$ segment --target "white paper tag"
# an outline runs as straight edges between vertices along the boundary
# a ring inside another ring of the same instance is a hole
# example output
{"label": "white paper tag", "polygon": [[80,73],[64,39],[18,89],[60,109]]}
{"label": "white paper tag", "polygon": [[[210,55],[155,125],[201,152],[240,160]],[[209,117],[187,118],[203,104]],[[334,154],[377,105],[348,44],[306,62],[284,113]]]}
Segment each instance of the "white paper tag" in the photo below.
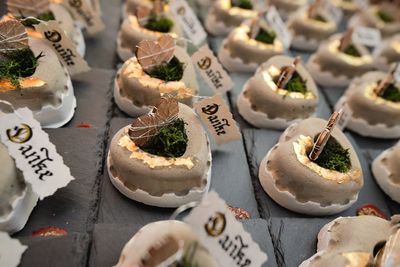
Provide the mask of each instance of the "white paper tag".
{"label": "white paper tag", "polygon": [[394,73],[394,79],[398,82],[400,82],[400,61],[398,64],[397,62],[397,66],[396,69]]}
{"label": "white paper tag", "polygon": [[15,159],[16,165],[23,173],[25,180],[31,184],[34,192],[38,195],[41,200],[55,193],[58,189],[66,186],[70,181],[74,180],[70,173],[70,169],[63,163],[63,159],[56,151],[55,146],[51,143],[47,134],[42,129],[38,121],[35,120],[31,111],[27,108],[16,109],[15,113],[6,114],[0,116],[0,135],[1,141],[8,149],[10,155]]}
{"label": "white paper tag", "polygon": [[271,26],[276,33],[278,37],[282,42],[285,48],[289,48],[291,43],[292,37],[286,26],[286,25],[280,16],[275,7],[276,6],[271,6],[267,11],[265,15],[265,18],[267,21]]}
{"label": "white paper tag", "polygon": [[373,47],[374,47],[378,46],[381,42],[381,34],[379,30],[374,28],[367,27],[361,26],[357,26],[359,27],[356,27],[352,35],[352,38],[353,42],[362,44],[366,46]]}
{"label": "white paper tag", "polygon": [[1,232],[0,233],[0,266],[9,267],[17,267],[19,264],[21,260],[23,254],[28,247],[24,245],[23,245],[16,239],[12,239],[7,233]]}
{"label": "white paper tag", "polygon": [[330,0],[325,0],[323,3],[323,9],[325,10],[329,17],[330,17],[337,23],[339,23],[341,20],[343,16],[343,13],[341,9],[332,4]]}
{"label": "white paper tag", "polygon": [[187,223],[190,224],[193,230],[197,235],[213,257],[218,261],[220,266],[239,267],[260,267],[263,263],[267,261],[267,256],[253,240],[249,233],[245,231],[242,224],[236,220],[227,207],[225,201],[220,198],[216,192],[213,191],[204,197],[200,205],[193,209],[189,215],[183,220]]}
{"label": "white paper tag", "polygon": [[212,97],[204,99],[204,100],[194,103],[194,107],[202,122],[207,128],[213,137],[217,144],[223,144],[238,140],[241,138],[241,134],[236,122],[233,118],[232,114],[223,99],[219,94]]}
{"label": "white paper tag", "polygon": [[196,15],[188,4],[186,0],[172,0],[169,5],[171,12],[174,16],[179,22],[182,26],[185,32],[189,39],[193,42],[195,46],[197,46],[204,42],[207,37],[207,34],[204,29],[202,25],[198,19]]}
{"label": "white paper tag", "polygon": [[65,33],[59,26],[58,22],[54,20],[50,21],[42,21],[38,24],[34,26],[37,31],[41,33],[44,37],[43,39],[47,41],[59,59],[68,70],[72,76],[79,73],[86,72],[90,70],[90,68],[86,61],[77,53],[75,44],[73,42]]}
{"label": "white paper tag", "polygon": [[87,0],[63,0],[63,3],[72,14],[75,19],[81,21],[84,25],[90,35],[93,35],[97,33],[102,31],[105,27],[105,26],[100,16],[100,12],[95,11]]}
{"label": "white paper tag", "polygon": [[346,102],[344,102],[339,108],[337,111],[343,110],[342,111],[342,112],[338,122],[337,123],[336,127],[340,129],[340,130],[344,130],[352,116],[353,112],[352,111]]}
{"label": "white paper tag", "polygon": [[224,69],[207,44],[206,44],[197,51],[192,55],[192,61],[199,71],[201,75],[208,85],[213,89],[215,93],[219,93],[223,94],[233,88],[234,83],[229,75]]}

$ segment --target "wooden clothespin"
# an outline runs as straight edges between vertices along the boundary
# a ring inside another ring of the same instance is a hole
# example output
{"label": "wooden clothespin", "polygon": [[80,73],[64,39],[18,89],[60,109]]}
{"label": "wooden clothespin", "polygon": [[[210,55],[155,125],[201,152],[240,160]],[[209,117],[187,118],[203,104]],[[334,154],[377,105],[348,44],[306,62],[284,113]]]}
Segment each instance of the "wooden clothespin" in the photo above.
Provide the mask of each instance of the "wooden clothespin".
{"label": "wooden clothespin", "polygon": [[313,18],[317,16],[318,12],[319,9],[322,3],[322,1],[320,0],[316,0],[314,3],[309,6],[308,11],[308,16],[309,18]]}
{"label": "wooden clothespin", "polygon": [[390,71],[383,80],[381,80],[377,87],[374,90],[377,96],[382,96],[390,84],[391,83],[394,81],[394,74],[400,63],[397,63]]}
{"label": "wooden clothespin", "polygon": [[276,84],[278,88],[284,88],[286,85],[290,80],[295,72],[297,64],[301,61],[300,57],[296,57],[292,64],[288,66],[284,67],[284,68],[280,75],[277,83]]}
{"label": "wooden clothespin", "polygon": [[353,28],[349,28],[343,35],[340,40],[339,51],[344,52],[349,46],[352,42],[352,37],[354,29]]}

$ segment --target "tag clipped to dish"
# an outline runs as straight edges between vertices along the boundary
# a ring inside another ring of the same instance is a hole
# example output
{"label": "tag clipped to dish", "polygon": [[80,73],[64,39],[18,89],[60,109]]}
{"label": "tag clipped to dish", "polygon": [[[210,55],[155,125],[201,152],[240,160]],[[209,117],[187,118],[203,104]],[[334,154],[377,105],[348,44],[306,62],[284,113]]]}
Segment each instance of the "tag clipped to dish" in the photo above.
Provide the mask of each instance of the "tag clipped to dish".
{"label": "tag clipped to dish", "polygon": [[201,120],[213,137],[218,145],[229,143],[241,139],[241,134],[236,122],[233,118],[233,116],[228,107],[224,101],[221,95],[218,94],[200,101],[193,104],[195,110],[199,116]]}
{"label": "tag clipped to dish", "polygon": [[171,0],[169,6],[171,12],[174,16],[179,22],[189,39],[193,42],[196,47],[205,41],[207,37],[207,34],[204,29],[202,25],[198,19],[196,15],[185,0]]}
{"label": "tag clipped to dish", "polygon": [[41,200],[48,196],[52,195],[60,188],[67,186],[70,181],[74,180],[69,168],[64,164],[63,159],[57,152],[55,146],[50,141],[47,133],[43,131],[38,121],[33,116],[32,111],[27,108],[20,108],[11,113],[0,115],[0,140],[8,149],[10,155],[14,159],[19,170],[21,170],[26,181],[31,184],[33,191],[38,195]]}
{"label": "tag clipped to dish", "polygon": [[210,87],[216,93],[222,94],[232,89],[234,84],[230,76],[224,69],[219,61],[207,44],[206,44],[193,54],[191,58],[194,64],[200,73],[203,78]]}
{"label": "tag clipped to dish", "polygon": [[42,34],[43,38],[49,45],[55,53],[59,59],[68,70],[72,76],[81,73],[91,70],[88,64],[82,56],[80,56],[76,50],[76,47],[72,40],[65,34],[64,30],[59,27],[59,23],[54,20],[49,21],[40,21],[40,23],[34,26],[36,31]]}
{"label": "tag clipped to dish", "polygon": [[24,245],[23,245],[16,239],[11,238],[7,233],[1,232],[0,233],[0,266],[15,267],[16,267],[20,264],[22,256],[25,251],[28,247]]}
{"label": "tag clipped to dish", "polygon": [[271,26],[278,36],[278,37],[282,42],[285,48],[288,49],[290,46],[292,39],[292,37],[285,24],[275,7],[276,6],[272,6],[270,7],[269,7],[265,14],[265,18],[269,24]]}
{"label": "tag clipped to dish", "polygon": [[228,207],[224,200],[220,198],[216,192],[213,191],[204,197],[201,203],[191,211],[184,221],[190,225],[201,241],[201,242],[218,262],[220,266],[233,266],[261,267],[267,260],[267,256],[260,248],[258,244],[254,242],[250,234],[244,230],[243,225],[235,219],[233,215],[228,209]]}

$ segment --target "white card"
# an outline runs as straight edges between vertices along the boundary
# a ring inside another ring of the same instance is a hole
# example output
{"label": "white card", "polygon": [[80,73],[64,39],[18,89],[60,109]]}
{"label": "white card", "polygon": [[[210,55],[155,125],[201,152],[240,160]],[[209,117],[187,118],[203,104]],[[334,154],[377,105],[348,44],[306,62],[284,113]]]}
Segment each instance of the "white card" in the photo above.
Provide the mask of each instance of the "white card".
{"label": "white card", "polygon": [[55,193],[58,189],[66,186],[70,181],[74,180],[70,173],[70,169],[64,164],[63,159],[56,151],[55,146],[51,143],[47,134],[42,129],[38,121],[35,120],[31,111],[27,108],[21,108],[10,114],[0,115],[0,135],[1,141],[8,149],[10,155],[15,159],[16,165],[23,173],[25,180],[32,185],[33,191],[38,195],[41,200]]}
{"label": "white card", "polygon": [[286,24],[283,21],[276,9],[275,6],[271,6],[267,11],[265,17],[267,21],[271,26],[276,33],[278,37],[282,42],[285,48],[289,48],[291,43],[292,37],[290,33],[287,28]]}
{"label": "white card", "polygon": [[369,6],[369,0],[353,0],[359,7],[360,9],[364,9],[363,10],[368,8]]}
{"label": "white card", "polygon": [[9,267],[17,267],[19,264],[21,260],[23,254],[28,247],[24,245],[23,245],[16,239],[12,239],[7,233],[1,232],[0,233],[0,266]]}
{"label": "white card", "polygon": [[190,224],[193,230],[201,240],[201,242],[218,262],[220,266],[239,267],[261,267],[267,260],[267,256],[253,240],[249,233],[245,231],[242,224],[238,222],[228,209],[225,201],[220,198],[216,192],[213,191],[204,197],[200,205],[193,209],[189,215],[183,220],[187,223]]}
{"label": "white card", "polygon": [[35,29],[39,32],[44,36],[43,40],[45,40],[53,50],[56,54],[59,59],[68,70],[72,76],[79,73],[86,72],[90,70],[90,68],[86,61],[77,53],[75,44],[73,42],[65,33],[59,26],[58,22],[54,20],[45,22],[43,21],[36,25],[34,25]]}
{"label": "white card", "polygon": [[341,111],[342,112],[338,122],[337,123],[336,127],[340,129],[340,130],[344,130],[352,116],[353,112],[352,111],[346,102],[344,102],[339,108],[337,111]]}
{"label": "white card", "polygon": [[215,140],[218,145],[223,144],[235,141],[241,139],[241,133],[233,116],[225,102],[220,94],[212,96],[201,101],[194,103],[194,107],[201,120],[211,134]]}
{"label": "white card", "polygon": [[196,15],[188,4],[186,0],[171,0],[169,6],[171,12],[174,16],[179,22],[182,26],[185,32],[189,39],[193,42],[195,46],[197,46],[204,42],[207,37],[207,34],[204,29],[202,25],[198,19]]}
{"label": "white card", "polygon": [[374,47],[378,46],[381,42],[381,34],[379,30],[374,28],[367,27],[361,26],[357,26],[354,30],[352,37],[353,42],[362,44],[366,46],[373,47]]}
{"label": "white card", "polygon": [[103,30],[105,26],[100,16],[100,12],[93,9],[90,3],[86,0],[63,0],[63,3],[72,14],[75,19],[80,21],[83,23],[89,34],[93,35]]}
{"label": "white card", "polygon": [[230,76],[223,68],[221,64],[215,56],[207,44],[203,46],[199,50],[192,55],[192,61],[199,71],[201,75],[208,85],[213,89],[215,93],[220,93],[222,94],[228,91],[232,88],[234,84]]}
{"label": "white card", "polygon": [[343,16],[343,13],[341,9],[332,4],[330,0],[325,0],[323,3],[323,9],[327,12],[328,16],[329,16],[337,23],[339,23],[341,20]]}
{"label": "white card", "polygon": [[396,69],[394,73],[394,79],[398,82],[400,82],[400,62],[398,62],[397,65]]}

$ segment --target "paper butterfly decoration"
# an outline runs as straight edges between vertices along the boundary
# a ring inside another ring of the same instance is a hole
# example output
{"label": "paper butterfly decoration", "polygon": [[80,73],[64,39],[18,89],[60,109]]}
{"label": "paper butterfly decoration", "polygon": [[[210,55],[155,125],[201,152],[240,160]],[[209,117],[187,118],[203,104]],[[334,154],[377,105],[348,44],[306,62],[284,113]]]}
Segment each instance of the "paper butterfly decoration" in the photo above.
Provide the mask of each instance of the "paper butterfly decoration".
{"label": "paper butterfly decoration", "polygon": [[49,7],[50,3],[49,0],[8,0],[7,3],[8,12],[15,16],[16,17],[22,17],[20,16],[27,17],[32,16],[34,17],[38,15],[46,12],[49,11]]}
{"label": "paper butterfly decoration", "polygon": [[145,40],[142,41],[137,45],[136,56],[139,62],[144,70],[148,70],[165,62],[169,62],[173,58],[175,49],[175,42],[173,37],[169,35],[162,35],[157,41]]}
{"label": "paper butterfly decoration", "polygon": [[148,22],[150,16],[154,14],[157,15],[159,15],[164,12],[164,3],[160,0],[156,0],[158,1],[154,1],[152,9],[147,6],[138,6],[136,9],[136,16],[138,19],[140,25],[143,26]]}
{"label": "paper butterfly decoration", "polygon": [[28,47],[28,36],[26,32],[25,28],[19,21],[15,20],[9,20],[7,21],[0,22],[0,52],[6,52],[21,49]]}
{"label": "paper butterfly decoration", "polygon": [[132,141],[138,146],[143,146],[148,142],[157,134],[159,130],[168,125],[177,119],[179,111],[179,105],[177,100],[173,98],[167,98],[163,97],[154,109],[148,114],[142,116],[136,119],[132,124],[129,129],[128,133]]}

